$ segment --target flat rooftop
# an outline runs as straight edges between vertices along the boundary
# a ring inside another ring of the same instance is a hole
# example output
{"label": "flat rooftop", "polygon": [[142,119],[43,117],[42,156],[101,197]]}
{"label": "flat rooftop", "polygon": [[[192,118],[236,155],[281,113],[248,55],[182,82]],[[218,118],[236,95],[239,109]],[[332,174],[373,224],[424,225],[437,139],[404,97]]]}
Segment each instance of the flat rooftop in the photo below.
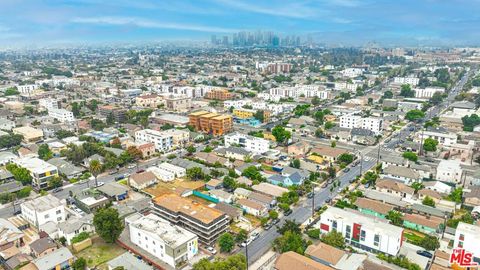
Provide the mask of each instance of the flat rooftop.
{"label": "flat rooftop", "polygon": [[173,212],[182,213],[193,218],[197,219],[203,223],[208,224],[212,222],[216,219],[224,215],[221,211],[208,207],[197,202],[180,196],[175,194],[164,194],[154,199],[154,203],[159,206],[163,207]]}
{"label": "flat rooftop", "polygon": [[43,212],[63,205],[61,201],[57,198],[51,194],[47,194],[49,195],[42,196],[32,200],[24,202],[22,205],[30,209],[35,210],[39,212]]}

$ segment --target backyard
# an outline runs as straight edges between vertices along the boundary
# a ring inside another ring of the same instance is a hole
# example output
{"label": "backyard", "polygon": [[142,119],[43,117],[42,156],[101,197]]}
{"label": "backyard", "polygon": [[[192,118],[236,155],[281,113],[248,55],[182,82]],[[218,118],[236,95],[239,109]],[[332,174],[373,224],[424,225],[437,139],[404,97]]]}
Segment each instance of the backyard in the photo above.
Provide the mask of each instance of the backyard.
{"label": "backyard", "polygon": [[115,244],[109,244],[99,237],[95,237],[92,239],[93,245],[75,254],[76,258],[83,257],[87,262],[89,268],[97,267],[97,269],[109,269],[105,263],[118,256],[124,253],[126,251],[119,246]]}

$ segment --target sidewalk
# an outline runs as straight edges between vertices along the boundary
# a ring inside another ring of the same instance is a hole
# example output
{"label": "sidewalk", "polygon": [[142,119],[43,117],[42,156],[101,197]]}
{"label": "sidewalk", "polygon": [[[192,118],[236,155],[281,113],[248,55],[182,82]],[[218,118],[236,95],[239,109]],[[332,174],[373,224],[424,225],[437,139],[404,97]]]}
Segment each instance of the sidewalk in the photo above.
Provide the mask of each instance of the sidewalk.
{"label": "sidewalk", "polygon": [[277,257],[277,253],[271,249],[263,255],[256,261],[251,265],[248,268],[248,270],[262,270],[273,269],[273,265]]}

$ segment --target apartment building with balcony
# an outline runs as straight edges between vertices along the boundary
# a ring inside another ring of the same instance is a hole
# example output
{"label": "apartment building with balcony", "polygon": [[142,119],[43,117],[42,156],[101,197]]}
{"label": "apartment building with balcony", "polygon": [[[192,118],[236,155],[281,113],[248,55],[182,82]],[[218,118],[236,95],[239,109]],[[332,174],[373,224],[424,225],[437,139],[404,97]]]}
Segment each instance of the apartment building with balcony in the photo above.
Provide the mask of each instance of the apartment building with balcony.
{"label": "apartment building with balcony", "polygon": [[53,109],[53,108],[48,110],[48,116],[59,121],[63,123],[74,122],[75,120],[75,116],[74,118],[73,112],[69,111],[65,109]]}
{"label": "apartment building with balcony", "polygon": [[165,194],[153,199],[153,206],[154,212],[162,218],[167,220],[173,224],[181,227],[197,235],[201,243],[208,245],[214,244],[218,237],[228,229],[229,219],[227,215],[220,211],[209,207],[187,198],[185,198],[175,194]]}
{"label": "apartment building with balcony", "polygon": [[163,132],[155,130],[149,129],[144,129],[135,132],[135,140],[136,142],[145,143],[152,143],[155,145],[155,149],[160,152],[167,152],[171,150],[173,146],[173,135]]}
{"label": "apartment building with balcony", "polygon": [[29,172],[32,177],[32,186],[37,189],[43,189],[48,187],[48,181],[53,178],[58,176],[58,169],[57,167],[38,158],[34,157],[25,157],[13,160],[13,163],[20,167],[25,168]]}
{"label": "apartment building with balcony", "polygon": [[167,264],[175,268],[179,265],[192,259],[198,252],[198,237],[189,231],[179,226],[170,224],[170,222],[152,213],[145,216],[137,213],[130,216],[125,219],[129,232],[131,242]]}
{"label": "apartment building with balcony", "polygon": [[380,252],[395,256],[397,255],[402,245],[403,237],[403,228],[392,225],[385,220],[371,217],[354,210],[346,210],[334,207],[329,207],[321,216],[320,222],[316,224],[320,229],[322,233],[327,233],[333,231],[341,232],[345,239],[345,242],[355,247],[371,252]]}
{"label": "apartment building with balcony", "polygon": [[212,134],[215,136],[220,136],[227,133],[231,131],[233,127],[233,120],[232,116],[223,114],[222,115],[205,111],[200,111],[189,114],[189,124],[197,131]]}
{"label": "apartment building with balcony", "polygon": [[221,100],[228,100],[233,98],[234,96],[234,94],[229,92],[227,89],[213,89],[209,91],[208,91],[205,96],[206,99]]}
{"label": "apartment building with balcony", "polygon": [[224,139],[225,143],[225,147],[227,148],[231,146],[238,145],[248,151],[257,154],[262,154],[270,150],[271,141],[264,139],[248,135],[242,134],[237,132],[235,133],[225,135]]}

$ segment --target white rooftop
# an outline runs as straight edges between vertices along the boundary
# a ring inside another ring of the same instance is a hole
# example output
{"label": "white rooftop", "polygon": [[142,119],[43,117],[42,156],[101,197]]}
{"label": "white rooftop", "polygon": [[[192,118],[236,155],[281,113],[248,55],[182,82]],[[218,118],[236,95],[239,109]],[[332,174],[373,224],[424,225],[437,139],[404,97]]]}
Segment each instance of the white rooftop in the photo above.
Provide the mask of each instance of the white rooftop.
{"label": "white rooftop", "polygon": [[143,216],[136,220],[130,223],[130,225],[142,230],[147,231],[157,236],[165,242],[169,246],[173,248],[181,245],[190,240],[195,239],[196,235],[178,226],[171,224],[167,221],[154,214],[148,214],[150,215]]}
{"label": "white rooftop", "polygon": [[39,174],[47,172],[49,172],[57,170],[57,167],[38,158],[34,157],[26,157],[15,160],[14,161],[17,165],[26,169],[34,173]]}
{"label": "white rooftop", "polygon": [[22,206],[26,207],[34,211],[41,212],[47,211],[54,208],[61,206],[63,206],[63,204],[59,199],[54,196],[50,194],[46,194],[48,195],[42,196],[37,198],[23,203]]}

